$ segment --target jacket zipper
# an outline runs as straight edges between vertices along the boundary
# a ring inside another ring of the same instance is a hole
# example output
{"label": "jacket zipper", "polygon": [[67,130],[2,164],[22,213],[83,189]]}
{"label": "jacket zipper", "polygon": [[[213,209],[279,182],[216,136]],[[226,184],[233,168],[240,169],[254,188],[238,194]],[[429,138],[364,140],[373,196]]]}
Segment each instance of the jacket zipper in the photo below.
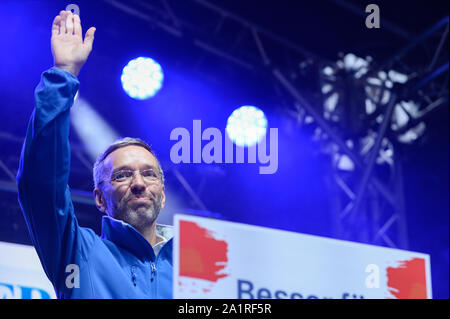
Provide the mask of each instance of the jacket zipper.
{"label": "jacket zipper", "polygon": [[151,280],[153,283],[154,279],[154,278],[156,274],[156,267],[155,263],[152,262],[151,265]]}
{"label": "jacket zipper", "polygon": [[134,286],[138,285],[137,284],[136,279],[137,276],[136,275],[136,267],[134,266],[131,267],[132,277],[132,281]]}

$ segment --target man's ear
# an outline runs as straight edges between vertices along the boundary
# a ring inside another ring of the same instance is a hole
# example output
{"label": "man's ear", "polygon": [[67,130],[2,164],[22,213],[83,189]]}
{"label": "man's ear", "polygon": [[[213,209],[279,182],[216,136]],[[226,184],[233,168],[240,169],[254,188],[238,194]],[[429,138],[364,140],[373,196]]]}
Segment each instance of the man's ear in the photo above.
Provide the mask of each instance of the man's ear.
{"label": "man's ear", "polygon": [[93,192],[94,196],[95,203],[97,207],[101,212],[105,214],[107,213],[107,209],[106,202],[103,195],[102,190],[99,188],[95,188]]}

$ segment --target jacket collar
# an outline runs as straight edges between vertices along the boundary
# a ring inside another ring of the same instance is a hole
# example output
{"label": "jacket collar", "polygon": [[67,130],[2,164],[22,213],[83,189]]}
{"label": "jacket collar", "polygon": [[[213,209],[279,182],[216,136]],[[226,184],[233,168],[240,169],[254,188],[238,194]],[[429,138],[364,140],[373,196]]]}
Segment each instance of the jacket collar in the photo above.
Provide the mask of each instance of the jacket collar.
{"label": "jacket collar", "polygon": [[[117,245],[131,252],[139,258],[144,260],[149,259],[153,261],[155,260],[155,253],[152,246],[150,244],[134,227],[124,221],[115,219],[109,216],[103,216],[102,221],[102,233],[101,238],[111,241]],[[172,226],[157,224],[156,230],[158,236],[162,237],[165,241],[169,241],[172,236]]]}

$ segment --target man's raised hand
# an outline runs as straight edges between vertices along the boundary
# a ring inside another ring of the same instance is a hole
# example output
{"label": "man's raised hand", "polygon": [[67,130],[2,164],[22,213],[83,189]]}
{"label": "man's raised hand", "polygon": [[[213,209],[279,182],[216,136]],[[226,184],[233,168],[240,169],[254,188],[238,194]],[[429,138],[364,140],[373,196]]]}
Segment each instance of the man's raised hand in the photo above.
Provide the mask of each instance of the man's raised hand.
{"label": "man's raised hand", "polygon": [[82,38],[82,31],[80,17],[70,11],[61,11],[59,15],[55,17],[52,27],[51,47],[55,66],[70,72],[76,76],[78,76],[81,68],[86,61],[92,49],[94,38],[94,34],[96,29],[92,27],[86,32],[84,42]]}

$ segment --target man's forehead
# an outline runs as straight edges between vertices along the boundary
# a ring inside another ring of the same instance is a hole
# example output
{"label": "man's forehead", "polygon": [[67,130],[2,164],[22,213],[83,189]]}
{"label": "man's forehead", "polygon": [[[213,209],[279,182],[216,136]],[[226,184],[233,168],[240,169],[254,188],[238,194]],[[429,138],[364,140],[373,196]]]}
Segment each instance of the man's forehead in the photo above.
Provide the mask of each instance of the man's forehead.
{"label": "man's forehead", "polygon": [[158,166],[156,158],[149,151],[143,147],[136,145],[129,145],[115,150],[106,157],[104,161],[104,165],[110,168],[128,167],[135,169],[145,166],[157,167]]}

